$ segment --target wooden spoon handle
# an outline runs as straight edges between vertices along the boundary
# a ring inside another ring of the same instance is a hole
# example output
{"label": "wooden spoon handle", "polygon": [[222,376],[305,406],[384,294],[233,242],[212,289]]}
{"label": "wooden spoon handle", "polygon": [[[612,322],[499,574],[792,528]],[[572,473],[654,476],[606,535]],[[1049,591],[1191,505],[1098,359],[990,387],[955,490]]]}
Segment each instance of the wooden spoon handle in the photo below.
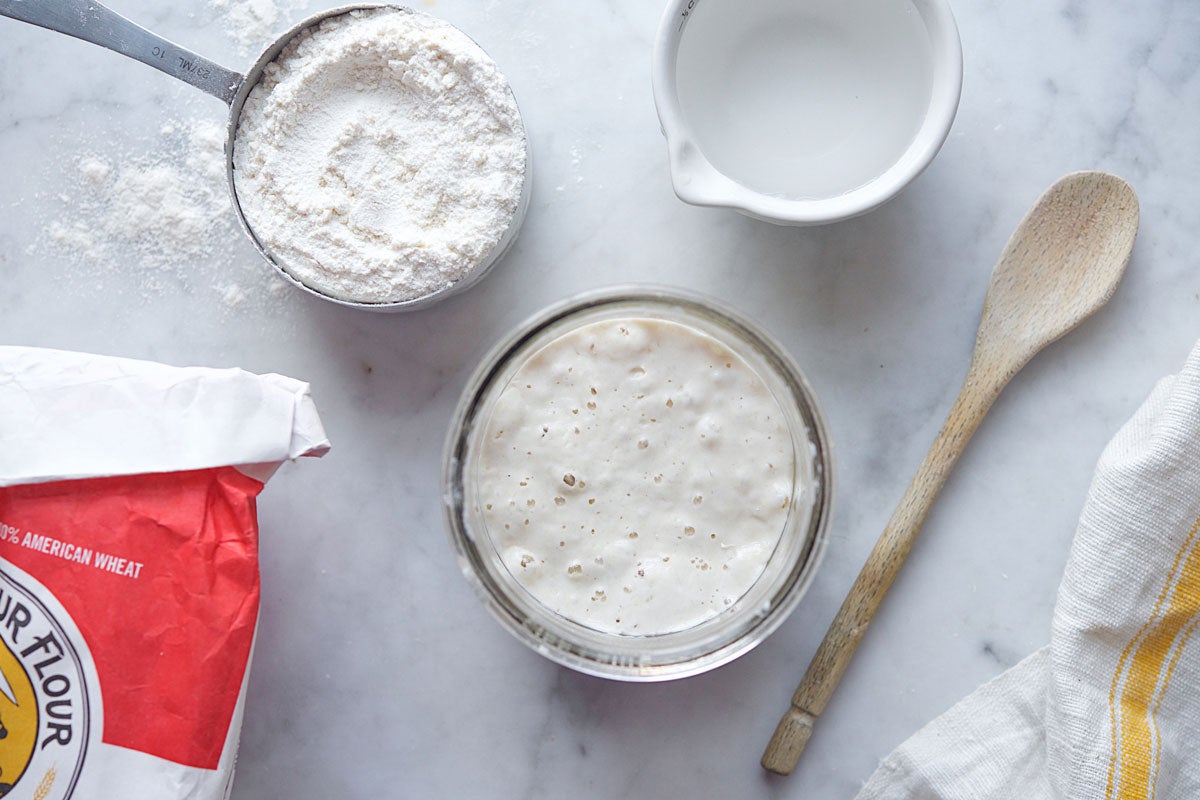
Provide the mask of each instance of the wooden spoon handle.
{"label": "wooden spoon handle", "polygon": [[782,775],[790,774],[807,744],[817,717],[823,712],[888,590],[894,581],[933,503],[957,460],[1006,381],[978,380],[975,363],[946,421],[839,610],[762,757],[761,764],[766,769]]}

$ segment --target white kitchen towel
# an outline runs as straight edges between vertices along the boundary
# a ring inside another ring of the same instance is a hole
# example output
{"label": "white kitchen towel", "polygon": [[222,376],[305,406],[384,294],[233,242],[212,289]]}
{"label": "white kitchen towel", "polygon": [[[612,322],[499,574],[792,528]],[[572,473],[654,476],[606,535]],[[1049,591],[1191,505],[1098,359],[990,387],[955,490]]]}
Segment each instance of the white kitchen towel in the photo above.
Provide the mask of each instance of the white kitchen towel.
{"label": "white kitchen towel", "polygon": [[1050,644],[981,688],[913,736],[885,759],[859,795],[857,800],[1198,800],[1200,794],[1200,636],[1194,635],[1200,622],[1200,343],[1180,374],[1165,379],[1103,451],[1084,507],[1057,600]]}

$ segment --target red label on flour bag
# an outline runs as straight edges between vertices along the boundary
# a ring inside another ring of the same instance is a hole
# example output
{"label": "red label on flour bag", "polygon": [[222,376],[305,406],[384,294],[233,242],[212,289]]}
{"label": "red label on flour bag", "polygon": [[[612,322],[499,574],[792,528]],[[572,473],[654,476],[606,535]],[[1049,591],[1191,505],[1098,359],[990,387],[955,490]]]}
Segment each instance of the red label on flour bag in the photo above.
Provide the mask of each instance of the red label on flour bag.
{"label": "red label on flour bag", "polygon": [[[257,532],[254,499],[263,485],[229,468],[219,470],[61,482],[0,489],[1,557],[36,579],[62,606],[84,638],[74,648],[91,653],[99,678],[104,714],[102,741],[190,766],[216,769],[249,657],[258,607]],[[18,607],[0,598],[0,645],[6,646],[42,696],[38,664],[61,654],[61,643],[36,648],[34,634],[17,617]],[[37,749],[67,745],[74,736],[69,705],[56,717],[43,713]],[[19,773],[19,760],[12,765],[0,759],[0,792],[6,775]],[[39,697],[40,708],[53,698]],[[0,722],[5,699],[0,697]]]}
{"label": "red label on flour bag", "polygon": [[[179,393],[179,380],[162,381],[164,366],[39,351],[33,353],[85,359],[106,383],[103,438],[123,424],[129,437],[160,435],[159,427],[177,425],[162,448],[132,446],[119,458],[88,451],[88,423],[79,423],[68,438],[78,447],[49,462],[25,449],[37,436],[7,423],[22,411],[3,375],[7,348],[0,348],[0,797],[147,800],[217,800],[228,796],[259,606],[257,497],[278,461],[298,455],[323,453],[328,447],[303,383],[227,370],[172,370],[187,379],[188,392]],[[58,397],[70,398],[66,408],[96,399],[92,376],[66,369]],[[119,474],[139,466],[198,466],[193,462],[223,460],[234,465],[85,477],[104,462]],[[13,478],[23,462],[40,464],[30,483]],[[211,436],[231,435],[228,449],[214,448]],[[247,436],[247,426],[262,423],[268,434]],[[52,374],[40,371],[22,389],[43,382]],[[162,394],[180,395],[177,404]]]}

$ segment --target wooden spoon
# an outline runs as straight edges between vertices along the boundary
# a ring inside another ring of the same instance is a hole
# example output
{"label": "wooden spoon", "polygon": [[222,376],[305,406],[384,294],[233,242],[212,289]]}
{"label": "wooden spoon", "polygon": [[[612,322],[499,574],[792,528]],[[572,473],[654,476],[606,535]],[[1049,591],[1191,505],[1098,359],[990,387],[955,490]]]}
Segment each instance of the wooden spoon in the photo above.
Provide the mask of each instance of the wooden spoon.
{"label": "wooden spoon", "polygon": [[935,441],[838,612],[760,761],[768,771],[790,775],[811,736],[813,725],[826,706],[911,547],[935,499],[964,448],[1005,385],[1042,348],[1066,334],[1106,303],[1124,274],[1138,228],[1139,214],[1136,194],[1124,180],[1102,172],[1078,172],[1060,179],[1039,198],[1008,242],[991,276],[973,356],[963,387]]}

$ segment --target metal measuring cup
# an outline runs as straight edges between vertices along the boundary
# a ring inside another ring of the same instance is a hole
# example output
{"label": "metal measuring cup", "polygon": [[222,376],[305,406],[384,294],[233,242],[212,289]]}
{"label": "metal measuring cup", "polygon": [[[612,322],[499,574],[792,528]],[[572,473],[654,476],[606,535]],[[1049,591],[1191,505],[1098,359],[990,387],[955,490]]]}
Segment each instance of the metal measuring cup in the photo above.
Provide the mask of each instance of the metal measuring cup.
{"label": "metal measuring cup", "polygon": [[260,80],[265,69],[297,35],[329,18],[357,10],[391,7],[406,13],[413,13],[411,9],[386,3],[366,3],[336,7],[310,16],[283,33],[264,49],[245,74],[239,74],[152,33],[101,4],[90,0],[0,0],[0,15],[29,23],[93,43],[135,59],[217,97],[229,106],[225,148],[226,176],[231,201],[241,227],[260,254],[291,284],[316,297],[346,307],[389,312],[413,310],[424,307],[467,288],[480,280],[503,256],[515,240],[528,207],[530,188],[528,141],[526,137],[526,166],[520,202],[505,235],[483,262],[462,279],[435,292],[405,301],[378,303],[355,302],[330,296],[314,289],[293,277],[261,242],[244,216],[237,193],[234,175],[234,146],[238,125],[247,97]]}

